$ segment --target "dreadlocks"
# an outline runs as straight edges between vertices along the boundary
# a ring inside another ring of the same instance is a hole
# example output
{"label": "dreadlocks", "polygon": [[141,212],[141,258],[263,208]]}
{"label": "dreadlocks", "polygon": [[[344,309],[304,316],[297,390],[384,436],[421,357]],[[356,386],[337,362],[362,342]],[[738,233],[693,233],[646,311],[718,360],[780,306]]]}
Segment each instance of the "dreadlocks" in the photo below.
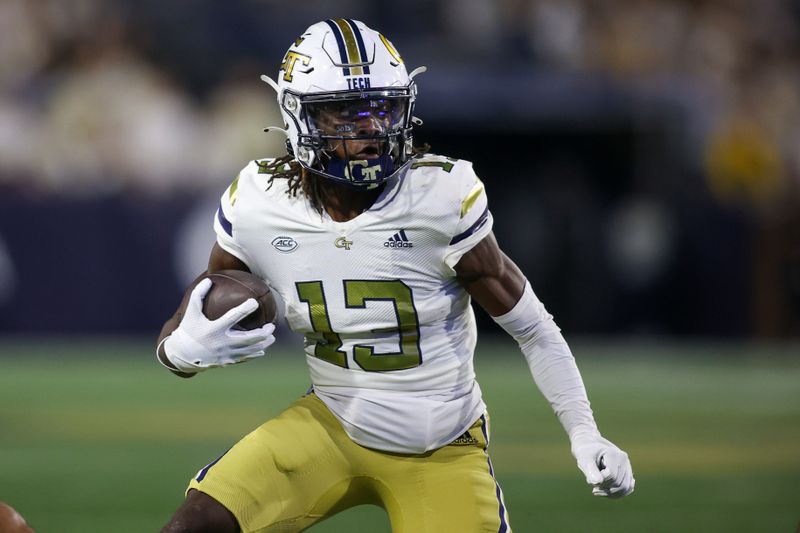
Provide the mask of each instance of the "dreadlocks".
{"label": "dreadlocks", "polygon": [[[287,195],[297,197],[299,189],[321,215],[324,209],[325,202],[331,194],[331,190],[324,178],[302,167],[290,153],[282,157],[271,160],[257,160],[256,163],[259,168],[258,174],[269,174],[267,189],[271,188],[275,179],[279,178],[288,180],[288,186]],[[413,148],[413,157],[419,157],[430,151],[430,145],[426,143],[421,146]]]}
{"label": "dreadlocks", "polygon": [[288,194],[291,196],[297,196],[297,191],[301,186],[302,166],[290,155],[288,154],[282,157],[274,159],[258,160],[255,161],[259,169],[258,174],[269,174],[268,185],[268,190],[272,186],[275,178],[282,178],[288,180],[289,187]]}
{"label": "dreadlocks", "polygon": [[277,178],[289,180],[287,194],[295,198],[300,190],[318,212],[322,214],[325,199],[328,195],[322,184],[322,178],[304,168],[296,161],[292,155],[287,155],[273,160],[256,161],[260,174],[269,174],[268,189],[272,187],[274,180]]}

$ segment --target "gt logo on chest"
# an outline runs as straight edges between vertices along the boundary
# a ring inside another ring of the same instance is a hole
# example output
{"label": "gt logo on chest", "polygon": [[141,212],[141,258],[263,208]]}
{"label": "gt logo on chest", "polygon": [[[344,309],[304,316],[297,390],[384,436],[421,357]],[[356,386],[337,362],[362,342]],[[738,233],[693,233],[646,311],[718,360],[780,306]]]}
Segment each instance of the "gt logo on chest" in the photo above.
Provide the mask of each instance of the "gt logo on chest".
{"label": "gt logo on chest", "polygon": [[357,77],[355,78],[346,78],[347,80],[349,90],[364,89],[371,87],[370,83],[370,79],[366,77]]}
{"label": "gt logo on chest", "polygon": [[353,245],[353,241],[348,240],[344,237],[338,237],[334,242],[335,247],[339,248],[343,248],[346,250],[350,250],[352,245]]}

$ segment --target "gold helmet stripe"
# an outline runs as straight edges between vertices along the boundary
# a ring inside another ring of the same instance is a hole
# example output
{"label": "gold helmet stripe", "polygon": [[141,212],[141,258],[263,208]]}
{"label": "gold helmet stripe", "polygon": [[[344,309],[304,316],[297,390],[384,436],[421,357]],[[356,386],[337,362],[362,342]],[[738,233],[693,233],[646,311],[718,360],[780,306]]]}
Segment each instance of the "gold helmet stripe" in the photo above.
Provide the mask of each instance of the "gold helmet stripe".
{"label": "gold helmet stripe", "polygon": [[[371,63],[367,51],[361,31],[355,21],[351,19],[346,19],[352,29],[355,36],[360,54],[361,59],[361,63]],[[363,71],[364,75],[370,75],[370,70],[369,66],[365,64],[363,67]]]}
{"label": "gold helmet stripe", "polygon": [[[344,40],[348,58],[348,64],[352,65],[362,63],[356,39],[352,29],[349,25],[346,20],[339,18],[334,20],[341,32]],[[351,67],[351,75],[363,75],[363,69],[360,65],[356,67]]]}

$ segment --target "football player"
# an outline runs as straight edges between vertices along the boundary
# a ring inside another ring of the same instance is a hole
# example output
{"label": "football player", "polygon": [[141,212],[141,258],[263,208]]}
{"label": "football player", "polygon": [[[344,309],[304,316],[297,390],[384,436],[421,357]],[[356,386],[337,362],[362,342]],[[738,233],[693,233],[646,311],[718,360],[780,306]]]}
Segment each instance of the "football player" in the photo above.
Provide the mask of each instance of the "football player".
{"label": "football player", "polygon": [[[268,420],[191,479],[185,501],[163,531],[298,532],[344,509],[371,502],[386,508],[393,531],[411,533],[449,531],[510,532],[508,513],[488,455],[489,420],[473,368],[476,327],[470,300],[475,300],[519,343],[533,376],[569,436],[572,452],[595,495],[617,498],[633,492],[634,480],[627,455],[598,432],[580,374],[565,340],[518,267],[500,250],[494,236],[485,188],[469,162],[426,153],[411,144],[417,88],[414,79],[424,68],[408,72],[392,42],[357,20],[335,19],[313,24],[288,48],[276,81],[261,77],[275,89],[286,126],[288,157],[252,161],[224,192],[214,222],[217,238],[207,270],[242,269],[262,277],[283,302],[287,325],[305,336],[305,352],[313,389],[274,419]],[[214,322],[202,315],[202,300],[212,284],[205,278],[192,289],[186,303],[164,327],[157,348],[159,360],[174,373],[184,376],[262,356],[274,340],[272,324],[250,331],[232,330],[231,326],[258,306],[251,299]]]}

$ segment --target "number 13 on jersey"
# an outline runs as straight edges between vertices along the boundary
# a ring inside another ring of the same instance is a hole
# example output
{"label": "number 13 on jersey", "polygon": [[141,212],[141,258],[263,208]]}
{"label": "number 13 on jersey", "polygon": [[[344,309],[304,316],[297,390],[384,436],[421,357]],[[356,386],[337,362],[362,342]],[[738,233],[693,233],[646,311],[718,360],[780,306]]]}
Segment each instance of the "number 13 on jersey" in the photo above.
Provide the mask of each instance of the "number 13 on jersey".
{"label": "number 13 on jersey", "polygon": [[[365,371],[387,371],[409,369],[420,365],[422,361],[419,345],[419,324],[411,290],[402,280],[344,280],[345,309],[365,309],[368,301],[384,301],[392,303],[397,323],[396,327],[379,331],[396,333],[399,337],[399,352],[376,353],[373,345],[362,344],[353,346],[354,361]],[[341,350],[343,344],[340,336],[332,328],[329,310],[322,281],[305,281],[295,283],[299,299],[308,305],[312,328],[318,335],[314,349],[315,357],[344,368],[348,368],[346,352]]]}

